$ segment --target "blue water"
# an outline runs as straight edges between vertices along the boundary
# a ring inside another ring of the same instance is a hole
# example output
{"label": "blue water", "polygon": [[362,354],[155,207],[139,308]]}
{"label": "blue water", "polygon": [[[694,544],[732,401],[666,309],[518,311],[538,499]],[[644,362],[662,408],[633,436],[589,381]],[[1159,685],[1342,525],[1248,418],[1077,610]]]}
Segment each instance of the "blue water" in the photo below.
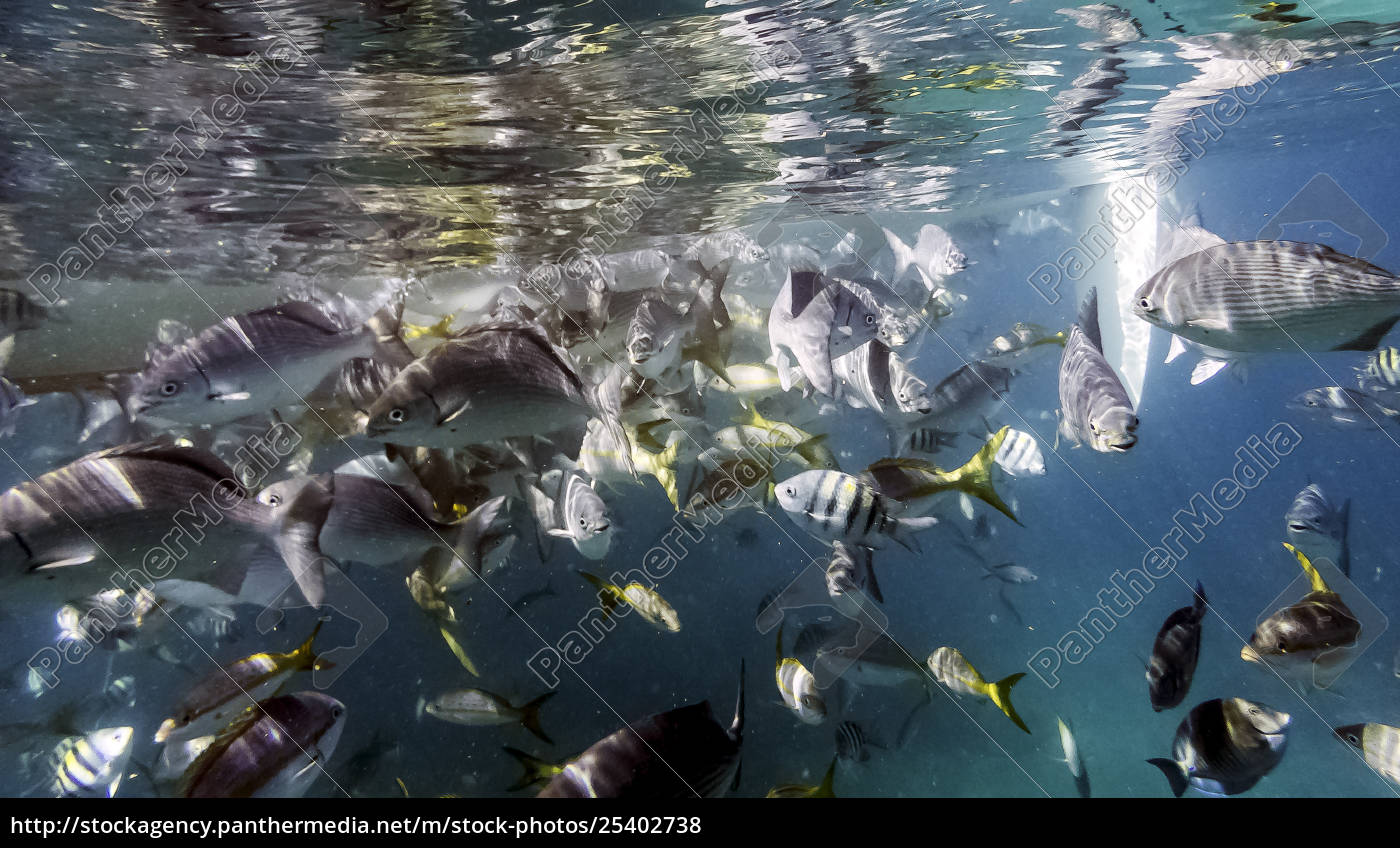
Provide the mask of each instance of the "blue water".
{"label": "blue water", "polygon": [[[1366,650],[1331,690],[1303,693],[1238,657],[1243,640],[1299,574],[1282,542],[1284,510],[1309,480],[1351,501],[1352,601],[1400,614],[1400,585],[1390,571],[1396,430],[1341,430],[1284,406],[1308,387],[1351,384],[1364,353],[1276,355],[1190,387],[1191,355],[1163,365],[1169,337],[1116,315],[1145,272],[1127,259],[1151,225],[1047,299],[1029,282],[1096,222],[1107,191],[1160,161],[1239,81],[1241,55],[1288,56],[1242,114],[1200,144],[1150,220],[1167,228],[1189,217],[1227,241],[1255,239],[1281,210],[1292,209],[1279,237],[1323,243],[1400,270],[1393,149],[1400,118],[1394,13],[1383,2],[1300,2],[1286,24],[1250,2],[1122,2],[1143,37],[1118,41],[1073,24],[1057,2],[704,4],[587,3],[570,7],[525,3],[107,3],[87,9],[18,0],[0,34],[0,238],[5,287],[21,289],[98,220],[99,197],[137,182],[190,114],[231,90],[242,58],[285,39],[306,54],[187,166],[188,172],[79,278],[62,282],[67,317],[22,335],[5,373],[16,382],[138,368],[162,318],[201,328],[312,282],[357,296],[413,275],[408,311],[416,323],[484,311],[495,291],[605,219],[612,193],[636,188],[698,106],[753,80],[746,62],[789,45],[799,57],[687,167],[610,250],[682,246],[705,232],[781,228],[780,244],[884,226],[910,241],[923,223],[942,225],[973,263],[947,283],[965,297],[920,345],[915,371],[933,384],[1019,320],[1067,327],[1086,288],[1100,287],[1111,357],[1140,389],[1138,445],[1125,456],[1055,446],[1055,357],[1025,365],[990,424],[1035,433],[1046,456],[1045,476],[998,480],[1024,528],[979,504],[995,533],[983,555],[1032,568],[1037,582],[1000,587],[938,530],[917,554],[890,547],[875,556],[891,634],[918,662],[942,644],[957,647],[990,679],[1027,670],[1013,700],[1034,733],[1022,734],[988,703],[935,690],[900,746],[894,737],[922,694],[908,687],[829,696],[830,718],[804,727],[782,705],[772,678],[773,638],[753,626],[758,604],[823,552],[775,506],[731,511],[656,588],[681,615],[680,634],[659,633],[631,615],[560,679],[542,720],[557,744],[546,748],[520,727],[461,727],[414,714],[418,700],[472,685],[524,701],[545,690],[529,661],[565,636],[593,601],[575,569],[627,572],[671,529],[673,512],[655,481],[603,493],[619,526],[604,570],[563,545],[541,563],[528,526],[502,573],[457,601],[462,641],[482,675],[468,676],[403,589],[403,572],[347,563],[350,577],[388,624],[326,690],[347,705],[346,730],[312,796],[412,794],[501,795],[518,773],[503,744],[561,761],[633,719],[704,699],[727,716],[742,659],[749,673],[741,796],[822,777],[839,720],[855,718],[888,748],[836,777],[838,796],[1073,796],[1054,718],[1070,719],[1097,795],[1164,796],[1166,783],[1143,759],[1168,755],[1173,732],[1192,704],[1240,695],[1293,715],[1287,755],[1251,796],[1388,796],[1397,791],[1331,736],[1330,727],[1367,721],[1399,725],[1396,632],[1368,623]],[[88,729],[125,723],[137,728],[132,773],[118,795],[151,795],[152,732],[192,681],[241,656],[299,644],[315,615],[300,609],[272,633],[258,633],[256,608],[239,609],[240,638],[195,643],[166,627],[157,638],[185,667],[141,651],[96,651],[36,700],[23,690],[24,662],[56,637],[52,609],[4,604],[5,725],[38,722],[75,703]],[[1302,440],[1189,548],[1180,565],[1051,687],[1031,660],[1078,626],[1114,573],[1138,566],[1193,498],[1233,472],[1239,448],[1284,424]],[[1157,714],[1148,705],[1142,665],[1158,628],[1200,579],[1211,598],[1199,668],[1185,705]],[[12,485],[114,442],[78,447],[75,397],[36,391],[0,461],[0,485]],[[888,452],[873,415],[848,409],[803,426],[828,435],[844,470],[856,472]],[[741,268],[743,297],[766,307],[785,271],[776,261]],[[45,775],[20,765],[26,742],[9,737],[3,792],[27,792]],[[129,673],[137,680],[135,708],[97,704],[103,681]],[[513,615],[506,604],[547,583],[557,592]],[[333,620],[322,645],[352,644],[354,624]],[[1289,204],[1318,175],[1340,191]],[[967,435],[936,461],[960,464],[978,444]],[[1124,332],[1151,345],[1123,354]],[[952,505],[939,515],[972,531]]]}

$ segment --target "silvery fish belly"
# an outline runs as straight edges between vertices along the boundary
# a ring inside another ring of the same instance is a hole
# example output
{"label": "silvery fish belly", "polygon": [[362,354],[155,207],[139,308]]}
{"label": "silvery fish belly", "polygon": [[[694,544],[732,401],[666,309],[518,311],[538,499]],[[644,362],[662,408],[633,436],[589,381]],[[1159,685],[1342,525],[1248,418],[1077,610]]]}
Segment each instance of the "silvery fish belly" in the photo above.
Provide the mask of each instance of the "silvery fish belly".
{"label": "silvery fish belly", "polygon": [[1077,443],[1088,443],[1094,450],[1102,452],[1124,452],[1134,447],[1138,422],[1132,403],[1118,377],[1102,353],[1097,312],[1097,289],[1090,291],[1081,308],[1078,322],[1072,329],[1061,359],[1059,374],[1059,394],[1061,406],[1061,434]]}
{"label": "silvery fish belly", "polygon": [[1241,698],[1207,701],[1195,706],[1178,728],[1173,744],[1171,760],[1151,760],[1167,775],[1178,797],[1187,783],[1208,794],[1233,795],[1247,791],[1279,764],[1284,756],[1291,719],[1288,714]]}
{"label": "silvery fish belly", "polygon": [[580,425],[595,413],[586,388],[572,364],[539,331],[526,325],[497,324],[480,326],[438,346],[403,369],[370,409],[366,435],[392,443],[444,448],[459,447],[511,437],[549,433]]}
{"label": "silvery fish belly", "polygon": [[431,498],[423,490],[388,484],[378,478],[353,474],[322,475],[329,485],[330,505],[318,537],[320,550],[324,555],[341,562],[359,562],[379,566],[391,565],[419,555],[441,541],[450,541],[444,534],[449,529],[432,518]]}
{"label": "silvery fish belly", "polygon": [[29,577],[37,581],[76,580],[106,585],[111,573],[109,556],[124,568],[141,567],[153,578],[202,579],[245,544],[258,542],[268,528],[265,511],[235,481],[235,473],[209,452],[166,442],[150,442],[128,445],[89,455],[0,494],[0,566],[6,579]]}
{"label": "silvery fish belly", "polygon": [[856,296],[838,283],[827,281],[815,272],[791,271],[769,314],[768,328],[771,353],[784,391],[791,387],[792,381],[788,370],[791,356],[816,391],[829,396],[834,393],[834,378],[831,360],[855,349],[875,337],[878,331],[878,316]]}
{"label": "silvery fish belly", "polygon": [[368,355],[375,350],[376,334],[368,327],[344,327],[328,308],[311,302],[294,301],[225,319],[177,345],[155,346],[135,383],[127,405],[133,416],[187,424],[218,424],[265,413],[277,407],[298,402],[349,359]]}
{"label": "silvery fish belly", "polygon": [[1184,256],[1156,273],[1135,294],[1134,312],[1149,322],[1192,341],[1222,350],[1242,352],[1286,351],[1373,350],[1400,316],[1400,280],[1384,269],[1319,244],[1266,241],[1225,243]]}
{"label": "silvery fish belly", "polygon": [[299,797],[322,775],[344,729],[345,707],[340,701],[320,693],[304,692],[264,700],[222,733],[188,768],[182,782],[182,796],[196,798]]}

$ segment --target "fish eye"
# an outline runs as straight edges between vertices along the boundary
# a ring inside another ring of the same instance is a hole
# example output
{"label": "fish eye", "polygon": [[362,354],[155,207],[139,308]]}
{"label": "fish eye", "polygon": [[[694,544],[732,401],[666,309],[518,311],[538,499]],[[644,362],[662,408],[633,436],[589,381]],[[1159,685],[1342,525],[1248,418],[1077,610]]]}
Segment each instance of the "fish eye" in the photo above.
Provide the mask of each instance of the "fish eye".
{"label": "fish eye", "polygon": [[867,315],[865,319],[865,323],[869,326],[874,326],[876,323],[876,319],[874,315]]}
{"label": "fish eye", "polygon": [[796,493],[794,487],[790,486],[786,486],[784,489],[785,494],[789,497],[795,497]]}
{"label": "fish eye", "polygon": [[1151,302],[1149,298],[1143,297],[1138,300],[1138,306],[1145,310],[1151,310]]}
{"label": "fish eye", "polygon": [[166,397],[171,397],[178,393],[180,389],[180,384],[175,381],[169,381],[160,386],[160,393]]}
{"label": "fish eye", "polygon": [[267,495],[266,502],[269,505],[275,507],[281,505],[283,500],[281,494],[271,493]]}
{"label": "fish eye", "polygon": [[581,517],[579,520],[580,527],[586,528],[588,525],[587,519]]}
{"label": "fish eye", "polygon": [[405,413],[403,409],[399,408],[394,408],[388,413],[388,417],[391,422],[398,423],[402,423],[405,418]]}
{"label": "fish eye", "polygon": [[338,718],[342,716],[344,711],[342,707],[337,707],[332,710],[332,718]]}
{"label": "fish eye", "polygon": [[1353,733],[1349,733],[1346,738],[1351,743],[1355,745],[1359,745],[1361,740],[1357,735]]}

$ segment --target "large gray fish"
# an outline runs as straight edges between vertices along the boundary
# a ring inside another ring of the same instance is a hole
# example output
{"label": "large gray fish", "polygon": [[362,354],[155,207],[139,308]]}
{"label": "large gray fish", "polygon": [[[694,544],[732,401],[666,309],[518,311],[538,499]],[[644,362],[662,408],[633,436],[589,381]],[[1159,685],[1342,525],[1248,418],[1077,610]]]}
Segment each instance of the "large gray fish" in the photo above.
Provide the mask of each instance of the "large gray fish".
{"label": "large gray fish", "polygon": [[875,337],[878,331],[878,316],[849,290],[837,283],[826,281],[818,273],[793,270],[789,275],[770,312],[768,325],[770,348],[783,390],[787,391],[793,385],[789,370],[790,354],[815,390],[830,397],[835,387],[832,359],[851,351]]}
{"label": "large gray fish", "polygon": [[1354,389],[1336,386],[1330,386],[1305,390],[1286,404],[1287,408],[1311,415],[1338,429],[1349,430],[1368,430],[1381,429],[1400,418],[1400,411],[1370,395]]}
{"label": "large gray fish", "polygon": [[540,435],[583,425],[589,419],[598,415],[623,445],[628,444],[615,415],[602,409],[566,354],[551,344],[538,328],[525,324],[493,323],[473,327],[433,349],[401,370],[369,411],[366,435],[394,443],[450,448],[514,437]]}
{"label": "large gray fish", "polygon": [[940,445],[952,442],[958,434],[983,424],[986,418],[1001,405],[1009,388],[1012,371],[986,362],[974,361],[959,368],[935,385],[930,394],[931,405],[929,419],[934,433],[922,447],[935,449]]}
{"label": "large gray fish", "polygon": [[879,340],[875,339],[834,360],[832,366],[839,383],[837,396],[853,408],[867,408],[884,418],[890,427],[891,451],[899,451],[909,428],[929,415],[932,405],[927,384],[914,374],[905,360]]}
{"label": "large gray fish", "polygon": [[228,318],[177,344],[156,344],[149,350],[146,365],[132,383],[127,405],[132,417],[154,418],[186,424],[222,424],[300,401],[349,359],[380,352],[404,359],[410,356],[397,337],[401,306],[383,309],[363,325],[357,325],[331,305],[304,301],[294,301]]}
{"label": "large gray fish", "polygon": [[1207,700],[1193,708],[1177,729],[1170,758],[1157,758],[1146,761],[1162,770],[1175,796],[1180,797],[1190,785],[1210,795],[1235,795],[1245,792],[1276,767],[1284,755],[1291,718],[1288,714],[1264,705],[1239,698]]}
{"label": "large gray fish", "polygon": [[1059,373],[1059,395],[1061,408],[1060,433],[1075,444],[1088,443],[1094,450],[1102,452],[1124,452],[1135,446],[1138,421],[1131,401],[1117,375],[1104,357],[1099,329],[1097,290],[1091,289],[1081,308],[1077,324],[1072,328],[1061,359]]}
{"label": "large gray fish", "polygon": [[1155,712],[1178,706],[1187,695],[1199,657],[1203,619],[1207,608],[1207,600],[1202,586],[1198,580],[1193,605],[1175,610],[1166,620],[1157,634],[1146,673],[1149,690],[1149,698]]}
{"label": "large gray fish", "polygon": [[548,559],[550,538],[568,538],[580,554],[591,560],[601,560],[607,555],[612,535],[612,524],[607,506],[598,494],[586,472],[576,468],[565,470],[555,469],[545,472],[535,483],[521,477],[520,489],[535,518],[543,557]]}
{"label": "large gray fish", "polygon": [[921,279],[930,291],[934,290],[944,277],[960,272],[968,265],[966,257],[946,231],[934,224],[926,224],[920,229],[913,248],[903,242],[901,238],[887,229],[883,231],[889,246],[895,257],[895,279],[901,279],[909,269],[917,269]]}
{"label": "large gray fish", "polygon": [[1286,530],[1289,541],[1313,561],[1325,559],[1335,564],[1346,576],[1350,577],[1349,548],[1347,541],[1347,532],[1349,523],[1350,499],[1345,500],[1339,509],[1333,506],[1317,483],[1309,483],[1296,497],[1285,515]]}
{"label": "large gray fish", "polygon": [[326,762],[331,758],[344,728],[345,708],[341,702],[322,693],[303,692],[263,700],[225,729],[185,772],[181,785],[181,796],[194,798],[301,797],[323,772]]}
{"label": "large gray fish", "polygon": [[[112,569],[79,567],[112,559],[123,568],[141,567],[158,579],[203,580],[210,578],[236,592],[248,566],[237,555],[251,545],[280,537],[280,530],[267,508],[253,499],[237,481],[235,473],[215,456],[199,448],[179,446],[164,440],[122,446],[90,455],[0,493],[0,579],[41,581],[58,587],[106,582]],[[302,584],[303,591],[315,595],[315,586]]]}
{"label": "large gray fish", "polygon": [[0,375],[0,436],[8,436],[14,434],[17,418],[20,410],[37,402],[33,399],[27,398],[17,385]]}
{"label": "large gray fish", "polygon": [[597,742],[553,777],[537,797],[659,798],[721,797],[738,784],[744,715],[743,663],[734,718],[727,728],[715,720],[708,700],[654,715],[625,727]]}
{"label": "large gray fish", "polygon": [[778,502],[794,523],[822,539],[881,549],[890,539],[911,550],[918,550],[913,534],[938,524],[937,517],[900,518],[901,504],[882,495],[872,486],[858,478],[838,471],[813,470],[800,473],[777,484],[775,492]]}
{"label": "large gray fish", "polygon": [[1400,280],[1384,269],[1319,244],[1276,241],[1246,241],[1213,246],[1178,259],[1153,275],[1135,294],[1134,312],[1149,322],[1191,341],[1217,349],[1234,352],[1373,350],[1400,317]]}
{"label": "large gray fish", "polygon": [[1306,555],[1289,543],[1283,545],[1293,553],[1310,583],[1310,591],[1300,600],[1271,614],[1252,633],[1248,644],[1241,649],[1241,658],[1249,662],[1266,663],[1291,671],[1316,669],[1313,677],[1341,657],[1340,649],[1355,645],[1361,633],[1362,625],[1339,595],[1331,589]]}

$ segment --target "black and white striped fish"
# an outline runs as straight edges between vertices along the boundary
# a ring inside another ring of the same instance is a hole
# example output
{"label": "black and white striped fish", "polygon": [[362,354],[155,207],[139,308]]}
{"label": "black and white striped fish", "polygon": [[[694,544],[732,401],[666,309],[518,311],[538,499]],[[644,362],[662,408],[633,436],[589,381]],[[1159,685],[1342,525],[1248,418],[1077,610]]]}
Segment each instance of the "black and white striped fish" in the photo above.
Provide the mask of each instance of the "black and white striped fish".
{"label": "black and white striped fish", "polygon": [[1015,477],[1044,475],[1046,470],[1043,454],[1035,437],[1019,430],[1009,429],[1005,438],[995,456],[994,461],[1005,472]]}
{"label": "black and white striped fish", "polygon": [[868,746],[873,744],[865,731],[859,723],[847,719],[838,725],[835,732],[835,741],[836,755],[839,760],[850,762],[866,762],[870,757]]}
{"label": "black and white striped fish", "polygon": [[821,394],[832,396],[836,387],[831,360],[853,350],[875,337],[878,331],[878,315],[847,288],[814,272],[793,270],[790,274],[769,314],[768,330],[771,353],[784,392],[791,388],[790,357],[794,359],[813,388]]}
{"label": "black and white striped fish", "polygon": [[1400,279],[1384,269],[1319,244],[1277,241],[1251,241],[1220,244],[1182,257],[1154,274],[1135,294],[1134,312],[1149,322],[1196,343],[1224,351],[1247,352],[1286,351],[1373,350],[1400,317]]}
{"label": "black and white striped fish", "polygon": [[935,517],[898,518],[902,505],[879,494],[873,487],[856,477],[836,471],[813,470],[800,473],[778,484],[775,492],[779,503],[794,522],[820,538],[874,548],[883,548],[889,539],[911,550],[919,550],[913,534],[938,524]]}
{"label": "black and white striped fish", "polygon": [[1097,290],[1092,288],[1081,307],[1078,322],[1072,328],[1061,359],[1059,372],[1060,434],[1075,444],[1088,443],[1094,450],[1102,452],[1124,452],[1135,446],[1138,421],[1130,398],[1112,367],[1103,355],[1099,329]]}
{"label": "black and white striped fish", "polygon": [[50,788],[53,795],[64,798],[99,797],[111,798],[116,794],[132,751],[134,727],[126,726],[100,729],[86,735],[66,738],[54,749],[55,776]]}

